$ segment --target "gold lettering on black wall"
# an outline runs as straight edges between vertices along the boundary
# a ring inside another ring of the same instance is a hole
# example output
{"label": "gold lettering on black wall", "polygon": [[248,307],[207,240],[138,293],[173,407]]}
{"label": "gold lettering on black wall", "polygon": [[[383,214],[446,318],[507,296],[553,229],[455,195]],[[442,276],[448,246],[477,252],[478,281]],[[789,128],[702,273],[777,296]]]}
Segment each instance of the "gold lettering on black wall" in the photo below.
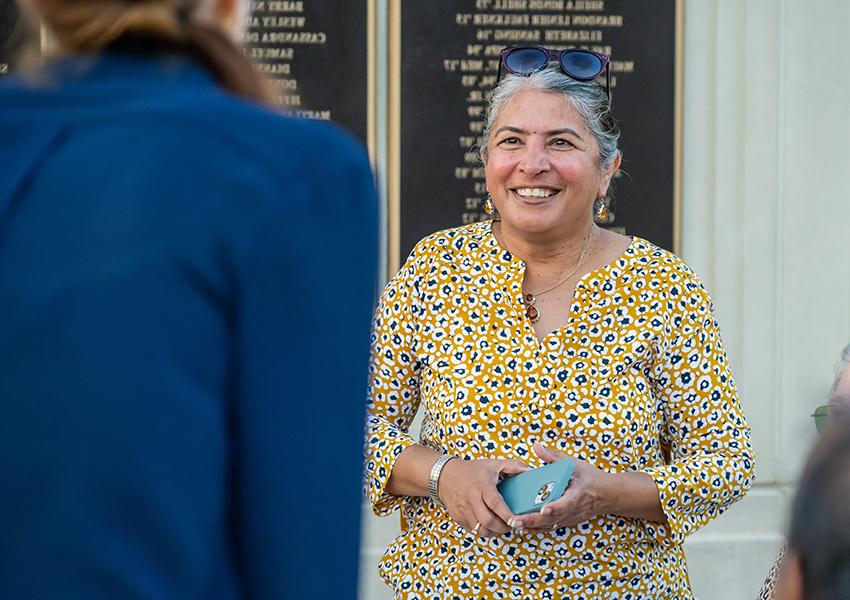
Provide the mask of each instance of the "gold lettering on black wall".
{"label": "gold lettering on black wall", "polygon": [[248,18],[245,42],[249,46],[247,51],[258,67],[269,79],[277,94],[278,103],[290,110],[293,115],[313,119],[330,120],[334,118],[332,110],[326,107],[303,108],[300,83],[293,67],[302,51],[309,46],[323,46],[328,43],[328,34],[324,31],[312,28],[309,18],[304,15],[305,6],[310,7],[311,0],[288,1],[282,0],[253,0],[252,5],[252,16]]}

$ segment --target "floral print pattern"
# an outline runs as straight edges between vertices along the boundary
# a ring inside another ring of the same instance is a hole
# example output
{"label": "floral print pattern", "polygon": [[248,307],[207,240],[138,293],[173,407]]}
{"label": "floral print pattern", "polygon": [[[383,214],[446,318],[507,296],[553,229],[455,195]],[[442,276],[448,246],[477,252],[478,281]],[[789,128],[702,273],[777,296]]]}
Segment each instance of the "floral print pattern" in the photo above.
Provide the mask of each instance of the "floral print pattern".
{"label": "floral print pattern", "polygon": [[[383,557],[378,569],[398,598],[588,598],[649,599],[691,597],[681,541],[746,493],[753,477],[753,450],[709,297],[697,276],[677,257],[636,236],[620,259],[579,279],[567,324],[538,341],[522,305],[523,262],[498,244],[487,221],[436,233],[422,240],[383,292],[374,320],[367,442],[366,484],[374,512],[380,516],[401,509],[402,530]],[[426,497],[395,497],[384,490],[396,459],[405,448],[417,442],[464,459],[515,458],[537,467],[541,463],[529,449],[537,441],[610,472],[640,471],[654,479],[668,521],[664,525],[615,515],[600,516],[579,525],[543,534],[508,534],[486,539],[474,538],[450,518],[446,510]],[[418,441],[408,429],[420,409],[424,417]]]}

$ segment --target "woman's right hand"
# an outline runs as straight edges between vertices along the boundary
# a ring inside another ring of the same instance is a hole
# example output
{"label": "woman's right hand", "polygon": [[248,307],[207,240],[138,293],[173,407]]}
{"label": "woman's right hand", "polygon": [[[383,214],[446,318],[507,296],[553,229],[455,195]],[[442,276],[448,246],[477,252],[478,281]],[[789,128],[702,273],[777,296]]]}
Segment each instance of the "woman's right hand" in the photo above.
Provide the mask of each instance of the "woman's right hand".
{"label": "woman's right hand", "polygon": [[477,537],[491,537],[509,532],[512,528],[506,523],[514,516],[495,487],[503,477],[520,473],[529,470],[529,466],[517,460],[487,459],[474,459],[470,460],[454,459],[445,464],[440,474],[438,489],[438,495],[452,518],[469,532],[473,531],[478,523]]}

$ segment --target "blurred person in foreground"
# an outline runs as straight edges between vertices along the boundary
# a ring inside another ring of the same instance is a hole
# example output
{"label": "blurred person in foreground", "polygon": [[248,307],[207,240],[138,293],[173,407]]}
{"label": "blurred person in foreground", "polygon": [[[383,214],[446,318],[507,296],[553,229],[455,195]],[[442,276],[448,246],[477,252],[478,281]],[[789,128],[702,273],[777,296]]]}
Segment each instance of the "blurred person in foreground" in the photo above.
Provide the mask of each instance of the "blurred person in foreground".
{"label": "blurred person in foreground", "polygon": [[376,203],[368,160],[358,144],[330,126],[286,118],[268,105],[265,86],[234,41],[247,1],[237,0],[28,0],[27,11],[42,20],[65,54],[33,72],[14,75],[0,83],[0,371],[0,597],[33,599],[354,598],[358,557],[363,398],[367,382],[369,325],[376,271]]}
{"label": "blurred person in foreground", "polygon": [[[850,562],[850,513],[843,512],[843,529],[840,521],[831,524],[827,521],[819,520],[824,511],[836,508],[824,503],[831,502],[827,497],[840,500],[845,508],[850,506],[850,460],[834,454],[835,450],[824,450],[826,442],[821,442],[810,460],[823,462],[820,466],[810,465],[810,471],[799,484],[798,500],[792,515],[791,534],[789,541],[781,550],[759,594],[759,600],[770,600],[781,597],[777,588],[784,564],[787,576],[786,584],[802,593],[803,589],[795,587],[802,579],[804,559],[796,548],[815,553],[814,562],[834,559],[840,561],[834,553],[844,552],[844,576],[850,578],[850,571],[846,570]],[[818,433],[827,433],[839,425],[847,425],[850,415],[850,343],[842,349],[828,404],[817,407],[812,415]],[[813,595],[809,587],[806,596],[784,596],[788,598],[798,597],[813,598],[850,598],[850,579],[845,579],[844,595]],[[835,482],[820,481],[829,470],[822,471],[822,466],[828,464],[835,468]],[[823,540],[815,542],[805,530],[810,525],[823,528],[816,533]],[[823,573],[811,573],[816,580],[823,578]],[[810,485],[818,486],[819,492],[809,492]],[[819,515],[805,515],[807,510],[816,510]],[[793,544],[795,534],[800,545]],[[806,480],[806,476],[817,479],[813,481]],[[816,570],[821,567],[817,565],[811,568]],[[792,549],[789,554],[789,543]]]}
{"label": "blurred person in foreground", "polygon": [[846,412],[835,418],[812,452],[801,480],[793,504],[789,532],[788,547],[782,562],[775,596],[777,600],[847,600],[850,596],[850,422]]}
{"label": "blurred person in foreground", "polygon": [[[591,51],[521,47],[502,50],[504,77],[492,92],[481,149],[493,219],[430,235],[416,245],[405,265],[384,290],[375,318],[370,394],[367,478],[373,511],[380,515],[401,509],[403,529],[385,553],[378,570],[398,598],[576,598],[691,599],[682,542],[747,492],[753,475],[754,461],[747,426],[714,315],[713,302],[698,277],[681,259],[641,238],[624,236],[597,226],[594,219],[621,159],[607,90],[594,80],[605,71],[609,58]],[[569,457],[576,465],[566,493],[534,514],[513,515],[496,487],[501,478]],[[408,430],[419,409],[425,414],[418,441]]]}

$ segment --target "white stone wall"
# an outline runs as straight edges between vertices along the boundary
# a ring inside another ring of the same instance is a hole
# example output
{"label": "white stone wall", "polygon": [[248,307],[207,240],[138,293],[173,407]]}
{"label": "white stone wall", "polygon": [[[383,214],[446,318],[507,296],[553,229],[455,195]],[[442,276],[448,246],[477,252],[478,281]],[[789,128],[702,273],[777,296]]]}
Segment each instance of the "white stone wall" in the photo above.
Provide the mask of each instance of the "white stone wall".
{"label": "white stone wall", "polygon": [[757,483],[747,498],[685,543],[694,590],[700,599],[753,599],[781,543],[794,482],[816,433],[810,415],[814,407],[826,401],[839,351],[850,339],[850,194],[847,177],[850,173],[850,62],[846,43],[850,32],[850,4],[843,0],[685,0],[685,94],[683,222],[683,257],[702,275],[715,298],[717,314],[751,428],[757,455]]}
{"label": "white stone wall", "polygon": [[[781,544],[793,484],[815,435],[810,413],[826,400],[839,350],[850,338],[850,48],[850,3],[845,0],[685,0],[683,229],[682,255],[703,278],[715,298],[716,310],[757,451],[757,482],[750,494],[723,516],[689,539],[686,546],[693,588],[699,600],[730,600],[754,598]],[[375,519],[365,508],[361,600],[384,600],[392,597],[374,572],[378,558],[398,529],[398,518]],[[386,0],[378,0],[378,21],[386,16]],[[378,165],[386,165],[384,147],[378,148]],[[385,85],[385,74],[379,73],[379,85]],[[379,123],[386,107],[379,104]]]}

